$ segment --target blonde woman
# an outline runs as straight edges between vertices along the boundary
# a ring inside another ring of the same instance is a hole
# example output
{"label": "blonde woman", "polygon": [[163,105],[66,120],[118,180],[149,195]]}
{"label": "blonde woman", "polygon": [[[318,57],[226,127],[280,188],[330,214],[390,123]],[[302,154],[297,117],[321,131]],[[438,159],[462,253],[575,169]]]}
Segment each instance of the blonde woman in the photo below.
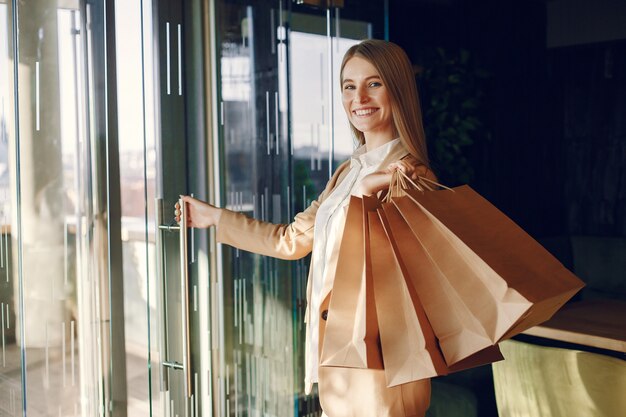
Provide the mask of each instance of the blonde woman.
{"label": "blonde woman", "polygon": [[[366,40],[350,48],[345,55],[341,67],[341,81],[342,101],[352,130],[360,145],[349,160],[340,165],[319,197],[304,211],[296,215],[291,224],[278,225],[251,219],[242,214],[219,208],[187,196],[182,197],[188,208],[188,226],[199,228],[217,226],[217,241],[248,251],[284,259],[299,259],[313,252],[307,288],[307,320],[305,391],[310,394],[312,384],[318,383],[321,406],[327,417],[393,417],[424,416],[430,400],[430,380],[422,380],[388,388],[383,370],[357,369],[319,366],[319,356],[324,333],[326,313],[332,292],[337,254],[339,249],[346,210],[350,195],[371,195],[387,189],[393,170],[401,170],[414,178],[418,175],[435,178],[429,168],[420,110],[413,71],[406,53],[395,44],[379,40]],[[179,221],[179,206],[175,214]]]}

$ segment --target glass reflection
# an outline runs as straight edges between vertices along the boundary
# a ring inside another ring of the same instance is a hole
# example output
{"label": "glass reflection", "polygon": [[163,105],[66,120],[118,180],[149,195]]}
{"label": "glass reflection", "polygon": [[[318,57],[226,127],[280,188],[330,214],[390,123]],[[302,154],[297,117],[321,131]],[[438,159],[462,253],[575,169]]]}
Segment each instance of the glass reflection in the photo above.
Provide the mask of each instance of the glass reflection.
{"label": "glass reflection", "polygon": [[[54,1],[39,1],[35,7],[16,2],[20,10],[13,11],[10,5],[0,3],[0,237],[0,316],[2,351],[0,374],[0,415],[57,416],[94,415],[108,410],[109,384],[108,270],[106,262],[106,216],[95,193],[103,183],[95,168],[102,162],[95,144],[107,136],[96,124],[93,113],[96,101],[104,95],[103,86],[95,82],[93,60],[103,41],[102,26],[87,23],[102,16],[102,9],[77,3],[60,7]],[[13,51],[13,33],[19,33],[19,51]]]}
{"label": "glass reflection", "polygon": [[154,200],[156,193],[156,157],[154,104],[154,78],[151,64],[153,60],[152,41],[151,2],[136,0],[116,0],[117,99],[118,109],[121,203],[122,212],[121,231],[123,257],[125,349],[126,356],[129,416],[161,416],[163,412],[159,396],[159,353],[157,349],[157,316],[155,260]]}
{"label": "glass reflection", "polygon": [[15,294],[17,290],[16,282],[13,278],[13,267],[11,230],[12,212],[11,189],[12,169],[14,169],[13,154],[14,150],[11,144],[14,139],[14,128],[12,123],[14,116],[13,79],[13,49],[11,44],[13,28],[12,11],[7,4],[0,3],[0,336],[1,340],[0,375],[0,414],[13,415],[19,414],[22,409],[22,397],[21,378],[22,366],[20,356],[20,349],[16,342],[16,310],[18,306]]}
{"label": "glass reflection", "polygon": [[[328,163],[331,152],[334,165],[349,158],[353,151],[355,143],[342,105],[340,91],[337,87],[333,89],[333,106],[334,122],[332,126],[329,114],[330,103],[328,62],[329,56],[327,37],[319,34],[294,31],[290,32],[290,80],[292,137],[294,152],[294,164],[295,174],[305,188],[301,192],[296,187],[297,201],[303,201],[302,207],[307,207],[314,198],[321,192],[329,178]],[[347,49],[359,40],[333,37],[332,53],[333,71],[331,85],[338,86],[341,60]]]}
{"label": "glass reflection", "polygon": [[[284,49],[276,48],[276,29],[278,11],[260,7],[223,4],[218,8],[220,51],[220,97],[222,112],[222,133],[224,148],[224,174],[225,206],[268,221],[283,222],[291,211],[288,205],[288,162],[289,150],[286,132],[286,95],[280,88],[279,79],[285,79]],[[293,414],[295,385],[294,377],[292,315],[290,304],[289,268],[286,263],[232,249],[225,249],[224,307],[222,345],[224,358],[218,373],[222,397],[220,403],[224,415],[276,415],[285,416]]]}

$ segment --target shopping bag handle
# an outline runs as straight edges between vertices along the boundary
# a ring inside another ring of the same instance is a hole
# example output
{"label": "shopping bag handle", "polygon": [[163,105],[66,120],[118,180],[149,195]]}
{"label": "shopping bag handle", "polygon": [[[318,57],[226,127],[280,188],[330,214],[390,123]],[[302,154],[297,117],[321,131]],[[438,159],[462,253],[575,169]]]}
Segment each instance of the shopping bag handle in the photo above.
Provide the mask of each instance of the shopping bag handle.
{"label": "shopping bag handle", "polygon": [[454,192],[453,189],[423,176],[418,176],[416,180],[412,180],[407,174],[400,170],[395,170],[392,174],[389,186],[389,191],[384,198],[384,202],[389,202],[392,197],[398,197],[406,195],[406,190],[410,188],[416,189],[422,192],[429,191],[434,191],[436,190],[435,186]]}

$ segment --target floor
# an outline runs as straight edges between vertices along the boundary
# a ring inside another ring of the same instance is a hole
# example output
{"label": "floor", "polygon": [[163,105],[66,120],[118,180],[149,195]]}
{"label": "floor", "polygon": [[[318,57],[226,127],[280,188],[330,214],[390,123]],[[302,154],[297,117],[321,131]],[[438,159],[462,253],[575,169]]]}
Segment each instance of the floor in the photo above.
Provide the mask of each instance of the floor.
{"label": "floor", "polygon": [[[89,404],[85,404],[85,413],[81,413],[80,392],[81,373],[88,372],[80,369],[78,354],[67,353],[64,358],[60,353],[61,349],[47,349],[34,349],[26,349],[27,368],[26,376],[28,417],[71,417],[84,415],[95,415],[90,410]],[[22,385],[21,352],[17,344],[10,344],[4,349],[0,364],[0,417],[22,416]],[[148,372],[145,358],[133,353],[127,353],[127,368],[128,416],[149,416]],[[101,387],[85,387],[85,397]],[[158,388],[158,381],[153,381],[152,386]],[[159,395],[153,395],[157,400]]]}

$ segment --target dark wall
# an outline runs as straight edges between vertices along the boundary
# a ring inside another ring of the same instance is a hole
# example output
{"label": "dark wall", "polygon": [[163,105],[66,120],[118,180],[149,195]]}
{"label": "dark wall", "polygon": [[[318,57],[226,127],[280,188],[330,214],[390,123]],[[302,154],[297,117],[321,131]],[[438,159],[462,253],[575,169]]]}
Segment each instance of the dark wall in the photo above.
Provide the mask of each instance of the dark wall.
{"label": "dark wall", "polygon": [[564,196],[566,204],[566,216],[570,234],[579,235],[626,236],[626,41],[557,49],[550,55],[559,102],[563,103],[563,120],[560,133],[563,143],[563,156],[566,175],[564,179]]}
{"label": "dark wall", "polygon": [[[615,41],[550,49],[546,47],[547,14],[545,1],[502,1],[434,0],[422,1],[390,0],[390,39],[404,47],[414,63],[428,68],[432,49],[440,46],[453,51],[463,48],[470,51],[476,63],[492,75],[483,83],[485,95],[480,116],[492,136],[491,140],[480,138],[466,151],[476,172],[470,184],[536,237],[580,235],[609,236],[626,236],[626,126],[625,41]],[[422,105],[427,111],[428,101]]]}

